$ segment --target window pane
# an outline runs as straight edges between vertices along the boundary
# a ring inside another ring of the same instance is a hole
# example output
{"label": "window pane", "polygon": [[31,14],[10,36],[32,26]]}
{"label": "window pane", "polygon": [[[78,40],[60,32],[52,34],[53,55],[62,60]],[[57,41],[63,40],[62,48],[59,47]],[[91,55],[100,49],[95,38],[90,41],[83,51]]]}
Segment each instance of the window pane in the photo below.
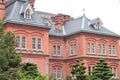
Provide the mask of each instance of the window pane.
{"label": "window pane", "polygon": [[22,37],[22,48],[26,48],[26,37]]}
{"label": "window pane", "polygon": [[56,56],[56,46],[53,46],[53,56]]}
{"label": "window pane", "polygon": [[61,54],[60,46],[57,46],[57,55],[60,56]]}
{"label": "window pane", "polygon": [[98,45],[99,51],[100,55],[101,53],[101,44]]}
{"label": "window pane", "polygon": [[16,48],[20,48],[20,36],[16,36]]}
{"label": "window pane", "polygon": [[91,75],[91,67],[89,65],[88,70],[88,75]]}
{"label": "window pane", "polygon": [[36,49],[36,39],[34,38],[32,38],[32,49]]}
{"label": "window pane", "polygon": [[88,53],[90,53],[90,43],[88,43]]}
{"label": "window pane", "polygon": [[106,54],[106,51],[104,43],[102,46],[102,54]]}
{"label": "window pane", "polygon": [[113,69],[113,76],[116,77],[117,75],[117,68],[115,66]]}
{"label": "window pane", "polygon": [[40,37],[38,40],[38,49],[42,49],[42,44],[41,46],[42,43]]}
{"label": "window pane", "polygon": [[109,53],[111,56],[112,52],[112,47],[113,46],[109,45]]}
{"label": "window pane", "polygon": [[111,47],[114,49],[112,49],[113,55],[116,55],[116,50],[115,46]]}
{"label": "window pane", "polygon": [[91,46],[92,46],[92,53],[95,53],[95,46],[93,42]]}
{"label": "window pane", "polygon": [[59,67],[57,70],[57,78],[60,79],[61,79],[61,69]]}
{"label": "window pane", "polygon": [[74,44],[74,56],[76,53],[76,44]]}
{"label": "window pane", "polygon": [[56,75],[56,68],[54,68],[53,71],[53,78],[54,78],[58,77]]}
{"label": "window pane", "polygon": [[30,14],[30,9],[27,9],[26,12],[26,18],[29,19],[30,19],[31,15]]}
{"label": "window pane", "polygon": [[70,53],[72,56],[73,52],[73,45],[70,45]]}

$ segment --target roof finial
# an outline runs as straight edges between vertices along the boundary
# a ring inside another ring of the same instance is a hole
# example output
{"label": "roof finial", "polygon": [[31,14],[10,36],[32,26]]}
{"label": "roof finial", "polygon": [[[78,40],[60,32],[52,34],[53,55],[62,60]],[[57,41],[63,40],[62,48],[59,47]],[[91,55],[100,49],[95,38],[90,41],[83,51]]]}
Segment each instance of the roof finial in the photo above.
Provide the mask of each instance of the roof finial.
{"label": "roof finial", "polygon": [[83,7],[83,16],[85,16],[85,9]]}

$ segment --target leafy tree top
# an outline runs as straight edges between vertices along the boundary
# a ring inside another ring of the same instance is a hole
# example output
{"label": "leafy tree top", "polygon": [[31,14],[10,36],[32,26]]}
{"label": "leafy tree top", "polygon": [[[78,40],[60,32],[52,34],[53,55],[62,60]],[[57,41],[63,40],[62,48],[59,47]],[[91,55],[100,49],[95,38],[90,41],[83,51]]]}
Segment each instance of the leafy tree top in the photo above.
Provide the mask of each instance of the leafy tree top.
{"label": "leafy tree top", "polygon": [[75,64],[72,65],[71,75],[72,73],[74,77],[74,75],[75,75],[77,79],[84,80],[86,78],[85,71],[86,67],[84,65],[83,59],[81,57],[80,59],[76,59]]}
{"label": "leafy tree top", "polygon": [[102,58],[100,59],[99,60],[96,64],[95,67],[92,72],[93,74],[94,79],[106,80],[110,79],[113,75],[110,67],[109,67],[107,62],[104,61],[106,60]]}
{"label": "leafy tree top", "polygon": [[0,80],[6,80],[11,79],[9,80],[14,79],[18,79],[17,71],[19,71],[19,65],[21,61],[21,59],[19,55],[19,54],[16,53],[15,48],[15,37],[13,33],[9,31],[10,32],[4,32],[3,29],[3,24],[1,20],[0,22]]}

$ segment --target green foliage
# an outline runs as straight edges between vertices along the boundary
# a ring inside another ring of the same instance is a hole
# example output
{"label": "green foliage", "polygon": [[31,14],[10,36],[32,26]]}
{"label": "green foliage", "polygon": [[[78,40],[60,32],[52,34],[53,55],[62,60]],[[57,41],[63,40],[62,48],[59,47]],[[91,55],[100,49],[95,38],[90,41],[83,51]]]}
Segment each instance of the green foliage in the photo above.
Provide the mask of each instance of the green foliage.
{"label": "green foliage", "polygon": [[2,29],[3,25],[3,23],[0,19],[0,35],[3,34],[3,27]]}
{"label": "green foliage", "polygon": [[21,78],[20,80],[46,80],[46,78],[39,73],[38,69],[36,64],[30,63],[23,63],[21,66],[21,70],[20,74]]}
{"label": "green foliage", "polygon": [[10,79],[8,80],[14,79],[18,79],[19,77],[18,73],[19,69],[19,65],[21,61],[21,59],[19,55],[19,54],[16,53],[15,48],[15,37],[13,33],[11,32],[5,32],[7,33],[4,32],[2,27],[3,25],[1,21],[0,22],[0,80],[6,80]]}
{"label": "green foliage", "polygon": [[93,76],[89,76],[87,75],[85,80],[93,80],[92,77]]}
{"label": "green foliage", "polygon": [[95,67],[92,72],[93,74],[93,79],[98,80],[109,80],[113,75],[111,70],[107,63],[107,61],[106,63],[104,59],[98,59],[100,60],[96,63]]}
{"label": "green foliage", "polygon": [[71,76],[67,76],[66,79],[67,80],[72,80],[72,77]]}
{"label": "green foliage", "polygon": [[77,79],[78,80],[85,80],[86,77],[85,72],[86,67],[84,65],[83,59],[81,57],[80,59],[76,59],[76,63],[72,65],[72,69],[71,72],[73,76],[75,75]]}

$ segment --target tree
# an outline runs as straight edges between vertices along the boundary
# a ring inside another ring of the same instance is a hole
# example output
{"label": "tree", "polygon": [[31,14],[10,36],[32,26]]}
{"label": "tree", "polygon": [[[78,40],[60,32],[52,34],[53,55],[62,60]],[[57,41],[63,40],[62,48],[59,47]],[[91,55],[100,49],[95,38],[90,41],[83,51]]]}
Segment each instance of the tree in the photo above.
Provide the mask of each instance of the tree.
{"label": "tree", "polygon": [[113,75],[111,70],[107,63],[106,61],[105,63],[105,60],[101,58],[102,59],[98,59],[100,60],[96,63],[95,67],[92,72],[93,74],[93,79],[96,80],[109,80]]}
{"label": "tree", "polygon": [[46,80],[46,78],[39,73],[38,69],[36,64],[30,63],[25,63],[21,64],[21,70],[22,68],[20,75],[21,73],[21,79],[19,80]]}
{"label": "tree", "polygon": [[19,65],[21,61],[21,59],[19,55],[19,54],[16,53],[15,48],[15,37],[13,33],[11,32],[10,31],[5,33],[3,30],[2,25],[3,27],[2,21],[0,21],[0,80],[9,80],[7,79],[12,80],[18,79],[18,77],[19,77],[17,72],[19,71]]}
{"label": "tree", "polygon": [[83,59],[81,57],[80,59],[76,59],[76,63],[72,65],[72,69],[71,72],[73,76],[76,76],[77,80],[85,80],[86,77],[85,72],[86,67],[84,65]]}

